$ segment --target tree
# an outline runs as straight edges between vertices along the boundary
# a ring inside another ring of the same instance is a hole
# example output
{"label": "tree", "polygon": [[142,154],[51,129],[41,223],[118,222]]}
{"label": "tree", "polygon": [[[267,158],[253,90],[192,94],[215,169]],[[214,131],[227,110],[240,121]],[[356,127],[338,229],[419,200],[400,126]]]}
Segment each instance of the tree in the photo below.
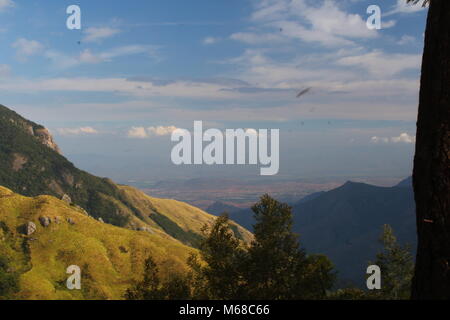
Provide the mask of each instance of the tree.
{"label": "tree", "polygon": [[383,245],[383,251],[377,254],[375,263],[371,263],[379,266],[381,270],[382,285],[381,290],[375,292],[375,297],[387,300],[406,300],[410,298],[411,292],[411,285],[414,269],[414,264],[413,257],[411,253],[411,249],[409,245],[402,246],[396,242],[397,240],[392,229],[389,225],[384,225],[380,241]]}
{"label": "tree", "polygon": [[159,270],[156,264],[151,257],[146,259],[144,269],[144,276],[143,280],[137,283],[131,288],[126,291],[125,296],[126,300],[161,300],[163,297],[161,293],[160,286],[160,280],[158,274]]}
{"label": "tree", "polygon": [[[418,236],[418,246],[415,273],[413,281],[412,299],[450,299],[450,127],[450,1],[445,0],[422,1],[423,5],[429,4],[429,9],[425,37],[417,127],[416,151],[414,161],[413,183],[415,195]],[[419,0],[407,0],[412,3],[419,3]]]}
{"label": "tree", "polygon": [[0,256],[0,300],[4,299],[8,299],[12,298],[13,294],[19,291],[19,275],[10,268],[8,259],[6,257]]}
{"label": "tree", "polygon": [[297,235],[292,232],[292,214],[291,209],[287,204],[283,204],[265,194],[252,208],[256,222],[254,229],[255,240],[249,250],[249,261],[245,269],[248,292],[248,297],[252,299],[271,300],[278,300],[320,298],[325,297],[326,292],[333,284],[332,266],[326,257],[318,256],[308,258],[299,243]]}
{"label": "tree", "polygon": [[194,271],[196,276],[195,287],[197,292],[197,296],[204,296],[210,299],[238,299],[242,297],[242,292],[244,284],[242,277],[242,272],[243,264],[246,258],[246,252],[242,247],[240,242],[234,235],[230,227],[228,216],[225,214],[216,219],[215,223],[210,229],[206,227],[203,230],[205,236],[200,244],[201,256],[204,266],[195,257],[191,257],[189,264]]}
{"label": "tree", "polygon": [[178,274],[170,274],[165,281],[161,281],[157,265],[151,257],[150,257],[145,260],[143,279],[127,290],[124,296],[126,300],[186,300],[191,299],[191,290],[190,275],[183,276]]}

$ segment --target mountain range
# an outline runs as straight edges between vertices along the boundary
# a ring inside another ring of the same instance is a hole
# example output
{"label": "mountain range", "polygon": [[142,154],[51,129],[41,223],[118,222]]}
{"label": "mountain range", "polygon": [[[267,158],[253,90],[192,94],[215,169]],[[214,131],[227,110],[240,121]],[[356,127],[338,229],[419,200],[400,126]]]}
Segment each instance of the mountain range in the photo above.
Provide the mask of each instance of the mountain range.
{"label": "mountain range", "polygon": [[[348,182],[339,187],[326,192],[314,193],[291,205],[294,219],[293,230],[300,235],[300,240],[304,248],[310,253],[319,253],[327,255],[335,264],[342,285],[351,283],[362,287],[365,282],[365,271],[370,260],[375,260],[376,253],[382,248],[378,240],[384,224],[389,224],[393,229],[400,243],[405,244],[410,244],[413,254],[416,246],[415,205],[411,177],[392,187],[381,187],[362,183]],[[227,204],[215,203],[206,210],[211,213],[218,214],[226,211],[232,219],[249,230],[253,229],[254,220],[251,209],[240,209]]]}
{"label": "mountain range", "polygon": [[[0,185],[10,189],[21,195],[33,197],[41,195],[49,195],[59,198],[70,199],[71,203],[88,212],[90,216],[116,226],[128,228],[134,230],[161,230],[188,245],[194,246],[201,233],[201,227],[205,224],[211,224],[215,217],[197,208],[184,203],[171,200],[164,200],[151,197],[137,189],[117,184],[107,178],[97,177],[77,168],[63,156],[48,130],[42,126],[25,119],[13,111],[4,106],[0,105]],[[235,224],[236,236],[245,240],[251,239],[251,233]]]}
{"label": "mountain range", "polygon": [[[44,127],[26,119],[4,106],[0,106],[0,280],[5,275],[16,275],[20,289],[10,297],[17,299],[121,299],[126,288],[141,277],[145,261],[150,255],[160,266],[162,276],[176,272],[185,272],[187,268],[186,262],[191,253],[195,253],[204,225],[211,226],[216,217],[186,203],[173,200],[152,197],[133,187],[117,184],[109,179],[97,177],[77,168],[65,158],[48,130]],[[82,270],[83,286],[81,291],[70,291],[65,287],[66,267],[77,264]],[[230,222],[231,229],[241,241],[248,243],[254,238],[249,231],[234,222]],[[3,288],[0,281],[0,300]]]}
{"label": "mountain range", "polygon": [[[3,268],[8,273],[17,273],[21,290],[13,297],[22,299],[112,299],[121,298],[125,289],[140,276],[145,259],[150,255],[162,266],[163,275],[169,272],[186,272],[186,258],[195,251],[204,226],[213,224],[215,216],[225,211],[229,212],[233,233],[246,244],[253,240],[251,232],[254,221],[251,210],[238,208],[226,203],[216,202],[205,211],[180,201],[152,197],[133,187],[117,184],[107,178],[97,177],[77,168],[64,157],[47,128],[26,119],[4,106],[0,105],[0,277]],[[348,282],[363,287],[366,267],[380,249],[378,239],[384,224],[391,225],[401,243],[410,243],[414,251],[416,242],[415,221],[415,207],[411,181],[410,177],[393,187],[381,187],[360,183],[350,182],[330,191],[311,194],[292,204],[294,222],[293,226],[307,252],[325,254],[334,262],[343,286]],[[86,285],[80,292],[66,290],[64,284],[66,267],[73,264],[83,267]]]}

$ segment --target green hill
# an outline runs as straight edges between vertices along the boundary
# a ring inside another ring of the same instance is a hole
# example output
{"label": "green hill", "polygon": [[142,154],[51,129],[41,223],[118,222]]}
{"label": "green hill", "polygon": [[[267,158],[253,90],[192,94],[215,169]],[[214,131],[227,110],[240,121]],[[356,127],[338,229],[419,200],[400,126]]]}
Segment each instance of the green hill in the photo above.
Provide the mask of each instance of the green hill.
{"label": "green hill", "polygon": [[[25,197],[14,193],[8,189],[0,187],[0,277],[2,268],[10,275],[15,275],[18,281],[18,291],[9,293],[8,299],[120,299],[127,288],[142,275],[144,261],[150,254],[158,263],[163,277],[169,273],[187,271],[186,260],[190,254],[196,251],[160,231],[152,233],[126,229],[99,222],[75,207],[51,196]],[[81,268],[82,280],[82,289],[70,291],[66,286],[67,275],[66,270],[69,265],[76,265]],[[30,223],[34,223],[36,230],[27,236],[25,227]]]}
{"label": "green hill", "polygon": [[[25,119],[13,111],[4,106],[0,105],[0,185],[4,186],[19,194],[32,197],[43,195],[51,195],[60,199],[66,195],[70,198],[73,204],[87,211],[89,215],[97,219],[101,219],[106,223],[135,230],[144,230],[148,232],[161,231],[191,246],[195,246],[201,234],[201,227],[205,224],[212,224],[215,217],[181,202],[151,198],[134,188],[118,185],[106,178],[99,178],[77,168],[61,154],[50,133],[42,126]],[[250,241],[251,233],[236,224],[234,228],[236,235],[245,241]]]}

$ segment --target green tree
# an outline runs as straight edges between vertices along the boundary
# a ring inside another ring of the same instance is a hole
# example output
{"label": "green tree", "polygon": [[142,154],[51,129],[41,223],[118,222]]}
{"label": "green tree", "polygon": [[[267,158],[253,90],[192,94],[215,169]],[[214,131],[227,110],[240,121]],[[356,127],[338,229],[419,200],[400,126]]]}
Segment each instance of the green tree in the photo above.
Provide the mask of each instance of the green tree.
{"label": "green tree", "polygon": [[204,227],[203,231],[205,236],[200,245],[202,263],[195,257],[190,258],[189,263],[196,276],[195,285],[198,296],[205,296],[211,299],[238,299],[242,296],[242,292],[244,283],[242,276],[243,263],[246,258],[246,251],[242,247],[241,243],[235,236],[230,226],[228,216],[225,214],[216,219],[214,225],[210,228]]}
{"label": "green tree", "polygon": [[319,254],[314,254],[312,255],[308,255],[306,261],[305,266],[302,271],[302,278],[303,280],[298,283],[299,288],[296,290],[302,292],[302,296],[307,299],[323,299],[329,294],[329,290],[333,287],[337,278],[337,274],[334,270],[334,266],[327,256]]}
{"label": "green tree", "polygon": [[245,270],[248,289],[248,297],[252,299],[284,300],[293,299],[323,298],[333,282],[330,268],[331,264],[326,258],[317,256],[308,258],[299,243],[298,236],[292,232],[292,215],[291,208],[286,204],[281,203],[265,194],[252,208],[256,222],[254,229],[255,240],[249,250],[249,258]]}
{"label": "green tree", "polygon": [[128,289],[125,294],[125,298],[128,300],[163,300],[163,295],[160,286],[159,271],[157,266],[153,259],[150,257],[146,259],[144,269],[144,276],[142,281],[136,283],[133,287]]}
{"label": "green tree", "polygon": [[14,293],[16,293],[19,289],[19,283],[18,274],[10,269],[8,260],[4,257],[0,257],[0,299],[10,299]]}
{"label": "green tree", "polygon": [[413,281],[412,299],[450,299],[450,160],[450,55],[450,0],[407,0],[411,3],[429,5],[425,36],[420,88],[420,93],[417,126],[416,151],[414,161],[413,181],[416,205],[418,244],[415,273]]}
{"label": "green tree", "polygon": [[191,286],[190,275],[184,276],[177,274],[170,274],[168,279],[163,284],[160,290],[160,293],[163,300],[188,300],[192,298],[191,291]]}
{"label": "green tree", "polygon": [[405,300],[410,298],[411,294],[411,285],[414,269],[414,262],[410,246],[407,245],[403,246],[398,243],[393,231],[389,225],[384,225],[380,241],[383,245],[383,251],[377,254],[375,263],[371,263],[379,266],[381,270],[381,280],[382,278],[381,290],[374,292],[374,297],[389,300]]}

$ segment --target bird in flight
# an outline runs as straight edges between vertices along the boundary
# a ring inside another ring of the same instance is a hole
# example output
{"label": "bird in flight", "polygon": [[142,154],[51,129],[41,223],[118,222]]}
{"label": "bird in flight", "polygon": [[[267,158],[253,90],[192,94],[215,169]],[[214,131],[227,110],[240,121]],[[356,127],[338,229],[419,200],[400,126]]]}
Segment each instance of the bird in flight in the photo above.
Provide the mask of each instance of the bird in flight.
{"label": "bird in flight", "polygon": [[298,93],[296,97],[299,98],[309,92],[312,88],[310,87],[307,88],[302,90]]}

